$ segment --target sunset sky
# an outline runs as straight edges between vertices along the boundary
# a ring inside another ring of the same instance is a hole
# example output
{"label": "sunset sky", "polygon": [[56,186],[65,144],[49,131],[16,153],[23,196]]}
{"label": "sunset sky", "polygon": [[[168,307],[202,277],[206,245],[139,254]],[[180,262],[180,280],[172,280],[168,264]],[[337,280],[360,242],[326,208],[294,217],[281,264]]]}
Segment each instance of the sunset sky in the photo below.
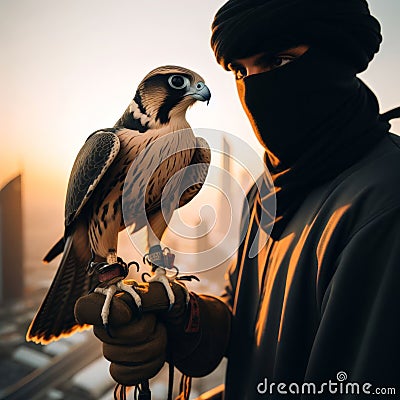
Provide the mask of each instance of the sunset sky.
{"label": "sunset sky", "polygon": [[[209,45],[211,22],[216,11],[226,1],[170,0],[119,0],[115,1],[95,0],[56,1],[52,0],[2,0],[0,4],[1,84],[1,119],[0,186],[19,172],[23,170],[25,187],[24,200],[29,223],[27,227],[31,235],[62,233],[62,209],[68,176],[77,152],[89,134],[98,129],[112,126],[125,109],[134,94],[137,85],[148,71],[160,65],[173,64],[189,67],[203,76],[212,93],[211,105],[198,104],[188,112],[188,119],[193,128],[213,128],[241,136],[254,147],[258,146],[238,101],[233,76],[217,65]],[[378,95],[383,111],[400,104],[400,28],[399,24],[400,4],[399,0],[369,0],[371,8],[383,25],[384,42],[381,51],[362,78]],[[400,132],[400,125],[396,123],[394,131]],[[47,248],[49,243],[44,243],[43,249]]]}

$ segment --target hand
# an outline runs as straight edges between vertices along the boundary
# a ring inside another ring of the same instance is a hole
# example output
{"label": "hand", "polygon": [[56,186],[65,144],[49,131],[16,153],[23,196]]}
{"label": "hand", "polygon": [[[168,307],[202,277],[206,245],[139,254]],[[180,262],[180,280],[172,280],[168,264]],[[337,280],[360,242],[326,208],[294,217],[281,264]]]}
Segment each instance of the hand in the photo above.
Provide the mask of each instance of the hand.
{"label": "hand", "polygon": [[[134,285],[142,301],[142,320],[149,314],[160,322],[154,322],[154,330],[162,329],[162,347],[159,343],[151,344],[154,339],[148,338],[149,328],[140,329],[136,326],[141,323],[141,319],[136,319],[140,313],[132,297],[126,293],[116,294],[111,301],[109,319],[109,328],[113,338],[109,337],[103,328],[100,312],[104,302],[104,295],[93,293],[78,299],[75,308],[75,315],[78,322],[95,325],[95,334],[106,344],[115,345],[121,343],[114,360],[114,352],[109,353],[106,345],[103,354],[113,363],[110,368],[113,378],[118,382],[128,386],[134,385],[143,380],[147,379],[158,372],[156,364],[145,370],[151,363],[152,356],[141,360],[142,366],[134,370],[135,365],[124,364],[128,357],[120,353],[130,346],[136,347],[140,336],[146,337],[150,347],[156,347],[155,353],[149,350],[150,355],[159,354],[159,369],[165,361],[166,341],[168,341],[168,361],[172,361],[177,368],[189,376],[203,376],[211,372],[218,364],[226,351],[229,341],[231,310],[220,300],[212,296],[191,294],[189,306],[186,302],[187,291],[180,284],[173,282],[171,286],[175,297],[175,305],[169,310],[169,300],[163,285],[158,282],[139,284],[137,282],[125,280],[125,283]],[[129,329],[138,329],[138,335],[134,335]],[[133,354],[130,363],[135,362],[137,355]]]}
{"label": "hand", "polygon": [[[190,308],[187,302],[187,290],[183,284],[174,282],[170,283],[171,288],[174,294],[175,302],[171,308],[170,303],[164,285],[158,282],[144,283],[139,283],[133,280],[125,280],[124,283],[132,286],[142,299],[142,313],[155,312],[159,319],[165,323],[169,331],[183,331],[186,325],[189,316]],[[129,307],[134,315],[138,315],[139,311],[131,296],[124,292],[113,297],[121,299],[126,303],[125,309]],[[100,316],[98,316],[97,324],[100,324]]]}
{"label": "hand", "polygon": [[109,328],[111,338],[103,327],[100,314],[104,301],[104,295],[95,293],[79,298],[75,307],[75,317],[79,323],[94,325],[94,333],[103,343],[103,353],[105,358],[111,362],[110,373],[115,381],[126,386],[133,386],[156,375],[162,367],[166,360],[167,336],[166,329],[163,323],[159,321],[154,313],[145,313],[140,316],[134,316],[134,312],[126,302],[117,297],[113,298],[110,309]]}

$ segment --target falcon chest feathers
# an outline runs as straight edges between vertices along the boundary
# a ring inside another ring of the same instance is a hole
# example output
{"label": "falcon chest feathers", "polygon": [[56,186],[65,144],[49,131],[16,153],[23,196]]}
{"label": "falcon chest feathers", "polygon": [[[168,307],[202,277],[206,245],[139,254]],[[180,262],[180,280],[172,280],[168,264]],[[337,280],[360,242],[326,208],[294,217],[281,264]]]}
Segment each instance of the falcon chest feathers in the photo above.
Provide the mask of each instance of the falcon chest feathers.
{"label": "falcon chest feathers", "polygon": [[[140,308],[140,298],[133,289],[122,282],[128,271],[127,265],[117,255],[118,232],[133,224],[135,231],[148,226],[148,241],[154,274],[152,279],[161,281],[165,284],[172,305],[174,301],[162,263],[155,261],[160,259],[160,241],[175,208],[184,205],[196,195],[205,179],[210,159],[210,150],[205,140],[194,136],[185,117],[187,109],[197,101],[209,101],[211,95],[202,78],[194,72],[178,66],[164,66],[151,71],[139,85],[134,98],[113,128],[96,131],[87,140],[76,158],[69,180],[65,208],[65,235],[49,252],[43,261],[49,262],[61,252],[63,256],[51,286],[27,333],[27,339],[40,343],[47,343],[84,328],[76,323],[73,312],[76,300],[83,295],[95,284],[94,279],[100,279],[100,286],[95,290],[107,295],[102,315],[103,323],[107,326],[108,310],[113,294],[118,290],[128,291]],[[186,167],[199,164],[195,174],[185,172],[175,182],[178,188],[168,184],[169,180]],[[166,211],[161,212],[161,197],[170,195],[172,199],[176,193],[183,193],[178,200],[167,202]],[[177,190],[184,180],[186,185],[181,190]],[[193,184],[187,184],[187,179],[192,179]],[[169,185],[169,194],[164,192]]]}

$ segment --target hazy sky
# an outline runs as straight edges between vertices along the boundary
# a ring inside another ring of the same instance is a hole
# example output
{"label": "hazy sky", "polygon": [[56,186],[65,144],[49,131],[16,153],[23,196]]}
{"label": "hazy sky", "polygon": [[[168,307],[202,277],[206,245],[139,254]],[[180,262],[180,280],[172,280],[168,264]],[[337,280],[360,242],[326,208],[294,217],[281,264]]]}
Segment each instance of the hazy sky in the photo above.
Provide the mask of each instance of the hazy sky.
{"label": "hazy sky", "polygon": [[[1,84],[1,117],[0,184],[22,166],[30,174],[62,176],[70,169],[74,158],[84,139],[94,130],[113,125],[132,97],[138,83],[150,69],[163,64],[176,64],[190,67],[204,76],[214,95],[208,108],[200,104],[188,113],[190,121],[194,127],[211,127],[253,137],[236,98],[234,82],[231,76],[216,64],[209,45],[210,26],[214,13],[225,1],[171,0],[123,1],[87,0],[56,1],[52,0],[0,0]],[[400,59],[399,28],[400,4],[399,0],[370,0],[371,8],[382,22],[385,39],[381,52],[364,78],[376,91],[384,108],[400,104],[399,78]]]}
{"label": "hazy sky", "polygon": [[[145,1],[125,0],[108,1],[102,0],[0,0],[0,49],[1,108],[0,186],[20,170],[24,170],[26,188],[25,199],[38,218],[44,212],[60,219],[61,233],[63,199],[69,173],[76,154],[88,135],[95,130],[113,125],[122,113],[133,96],[137,85],[149,70],[161,65],[174,64],[189,67],[202,75],[212,92],[212,100],[208,108],[202,102],[189,111],[188,118],[192,126],[220,129],[243,137],[252,144],[257,145],[237,99],[233,77],[217,65],[209,45],[211,20],[224,0],[205,1],[195,0],[149,0]],[[371,9],[383,25],[384,41],[381,52],[363,77],[379,97],[383,111],[400,104],[400,28],[399,24],[400,0],[370,0]]]}

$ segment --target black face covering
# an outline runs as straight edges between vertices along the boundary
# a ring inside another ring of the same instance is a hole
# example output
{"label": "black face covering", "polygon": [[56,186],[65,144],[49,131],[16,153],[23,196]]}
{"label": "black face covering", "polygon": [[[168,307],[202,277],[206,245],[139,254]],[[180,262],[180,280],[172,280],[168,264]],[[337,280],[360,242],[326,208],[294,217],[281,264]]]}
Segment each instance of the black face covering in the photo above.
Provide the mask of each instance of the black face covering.
{"label": "black face covering", "polygon": [[277,200],[277,210],[276,221],[271,236],[275,238],[279,237],[290,218],[311,190],[321,184],[331,179],[356,162],[364,155],[388,132],[390,125],[380,118],[377,99],[364,83],[355,76],[356,68],[316,48],[311,48],[302,56],[288,64],[274,70],[250,76],[237,81],[239,96],[259,140],[266,149],[266,163],[274,181]]}

